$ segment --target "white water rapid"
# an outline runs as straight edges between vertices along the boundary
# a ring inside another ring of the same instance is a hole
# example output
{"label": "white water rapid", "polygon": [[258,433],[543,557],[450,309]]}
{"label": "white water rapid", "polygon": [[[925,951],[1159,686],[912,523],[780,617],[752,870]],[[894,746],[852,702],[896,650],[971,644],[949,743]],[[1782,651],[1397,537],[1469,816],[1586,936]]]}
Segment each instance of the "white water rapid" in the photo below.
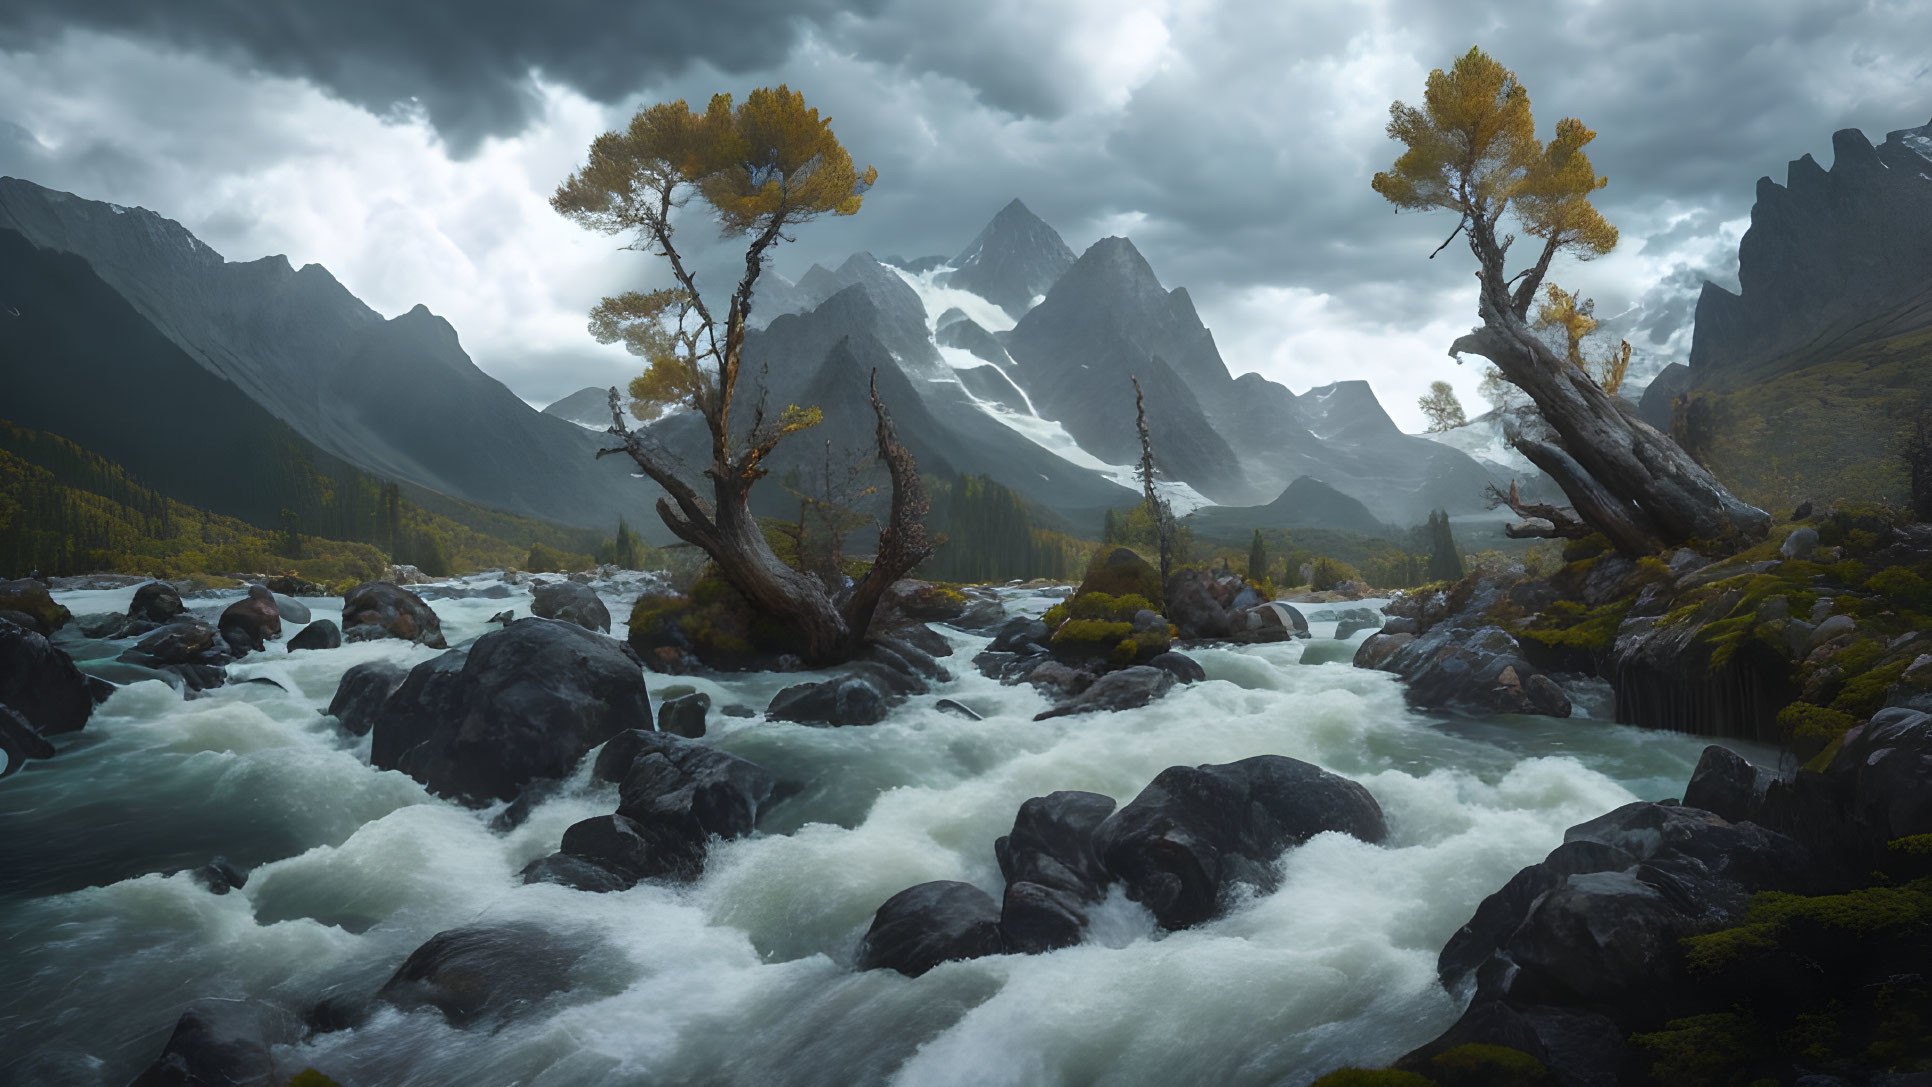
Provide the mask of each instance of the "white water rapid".
{"label": "white water rapid", "polygon": [[[587,766],[511,833],[490,830],[491,814],[434,797],[405,775],[370,768],[368,747],[321,713],[349,665],[377,658],[420,663],[435,652],[393,641],[290,654],[278,643],[230,668],[228,685],[191,700],[152,680],[118,690],[81,731],[0,787],[0,1082],[120,1087],[159,1053],[184,1003],[200,997],[273,997],[301,1010],[330,995],[366,998],[434,932],[513,918],[596,937],[603,949],[572,990],[496,1031],[452,1029],[434,1011],[378,1011],[366,1024],[275,1051],[285,1077],[312,1065],[347,1087],[423,1085],[1040,1085],[1303,1084],[1344,1063],[1383,1063],[1440,1033],[1460,1007],[1435,981],[1436,953],[1484,897],[1560,842],[1563,829],[1632,799],[1678,796],[1704,740],[1581,719],[1451,719],[1409,711],[1394,676],[1352,668],[1331,622],[1316,622],[1313,642],[1194,651],[1210,678],[1141,710],[1034,722],[1042,697],[980,677],[969,663],[986,639],[951,631],[953,680],[871,727],[818,728],[722,715],[734,703],[758,709],[799,675],[651,679],[652,689],[687,681],[714,698],[708,740],[804,787],[764,817],[758,836],[714,845],[702,880],[598,894],[517,879],[575,821],[614,810],[615,789],[590,783]],[[882,901],[919,881],[958,878],[1000,894],[993,846],[1025,799],[1060,789],[1094,790],[1127,802],[1167,765],[1225,762],[1267,752],[1301,758],[1363,783],[1383,806],[1392,834],[1383,847],[1325,834],[1282,857],[1280,886],[1193,930],[1164,934],[1141,907],[1118,897],[1102,907],[1089,942],[1069,950],[944,964],[918,979],[851,968],[856,944]],[[530,604],[522,588],[512,598],[430,599],[453,646],[486,632],[490,614]],[[178,870],[220,855],[251,871],[245,888],[218,897]],[[59,594],[75,614],[125,609],[132,590]],[[986,715],[972,723],[932,708],[944,696]],[[337,618],[340,601],[308,599],[317,618]],[[1038,613],[1050,599],[1014,596],[1009,607]]]}

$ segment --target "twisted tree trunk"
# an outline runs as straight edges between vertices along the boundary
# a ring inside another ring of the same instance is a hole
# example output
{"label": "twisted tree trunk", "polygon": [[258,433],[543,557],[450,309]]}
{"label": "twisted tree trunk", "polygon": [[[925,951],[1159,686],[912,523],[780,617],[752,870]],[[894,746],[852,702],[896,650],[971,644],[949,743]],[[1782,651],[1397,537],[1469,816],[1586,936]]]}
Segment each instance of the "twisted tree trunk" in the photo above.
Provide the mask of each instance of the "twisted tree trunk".
{"label": "twisted tree trunk", "polygon": [[750,489],[759,474],[723,452],[708,471],[715,500],[707,503],[672,467],[676,460],[649,435],[628,428],[617,388],[609,390],[613,424],[609,431],[623,444],[599,451],[598,456],[625,454],[668,493],[656,503],[659,516],[676,536],[706,552],[724,577],[755,609],[783,623],[799,637],[806,663],[815,667],[843,662],[859,651],[884,591],[933,553],[922,523],[928,505],[913,457],[898,440],[887,409],[877,394],[875,373],[870,396],[876,417],[879,455],[889,469],[892,485],[889,520],[880,533],[878,553],[869,570],[848,593],[786,563],[774,553],[749,505]]}
{"label": "twisted tree trunk", "polygon": [[[1605,392],[1588,373],[1557,355],[1528,328],[1526,316],[1555,247],[1547,246],[1535,266],[1520,274],[1513,293],[1502,269],[1507,242],[1498,244],[1492,224],[1477,216],[1468,223],[1469,243],[1481,265],[1479,314],[1485,324],[1454,341],[1450,355],[1475,354],[1488,359],[1529,396],[1558,438],[1557,444],[1517,435],[1513,445],[1554,479],[1572,502],[1574,520],[1604,534],[1620,552],[1637,557],[1691,541],[1735,547],[1763,538],[1771,520],[1766,513],[1735,497],[1677,444],[1638,418],[1633,407]],[[1552,528],[1512,526],[1513,536],[1566,536],[1560,519]],[[1549,521],[1549,515],[1512,503],[1519,515]]]}

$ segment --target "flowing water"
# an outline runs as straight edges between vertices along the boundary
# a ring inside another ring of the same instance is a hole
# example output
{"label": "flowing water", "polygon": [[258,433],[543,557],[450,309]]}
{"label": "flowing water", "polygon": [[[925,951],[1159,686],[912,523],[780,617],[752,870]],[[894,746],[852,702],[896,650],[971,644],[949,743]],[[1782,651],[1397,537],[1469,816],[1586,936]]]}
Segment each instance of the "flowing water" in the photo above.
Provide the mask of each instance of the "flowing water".
{"label": "flowing water", "polygon": [[[121,1086],[160,1051],[183,1005],[199,997],[269,996],[303,1009],[324,996],[368,997],[432,933],[477,922],[525,920],[601,942],[571,991],[499,1030],[454,1030],[434,1012],[380,1011],[364,1025],[276,1051],[287,1075],[313,1065],[347,1086],[523,1084],[1304,1084],[1337,1065],[1382,1063],[1440,1033],[1460,1007],[1435,981],[1435,955],[1485,895],[1560,842],[1564,828],[1633,799],[1678,796],[1704,740],[1581,719],[1452,719],[1408,711],[1394,676],[1352,668],[1331,623],[1314,623],[1315,641],[1196,652],[1210,678],[1137,711],[1034,722],[1042,697],[980,677],[968,663],[986,639],[951,631],[955,679],[868,728],[825,729],[722,715],[730,703],[760,708],[797,674],[689,680],[714,699],[709,740],[803,786],[763,819],[758,837],[714,844],[701,881],[598,894],[517,880],[523,865],[554,850],[570,823],[615,809],[615,789],[590,782],[587,765],[512,832],[491,831],[491,815],[433,797],[403,774],[370,768],[367,746],[320,713],[347,667],[368,660],[427,661],[435,652],[393,641],[287,655],[277,644],[231,668],[229,685],[188,701],[159,681],[119,689],[59,751],[0,784],[0,1083]],[[961,879],[1000,894],[992,845],[1025,799],[1060,789],[1093,790],[1127,801],[1167,765],[1225,762],[1267,752],[1308,760],[1365,784],[1386,811],[1391,837],[1380,847],[1326,834],[1283,856],[1279,886],[1192,930],[1164,934],[1141,907],[1117,896],[1100,908],[1088,943],[1056,953],[944,964],[921,978],[851,969],[857,942],[884,899],[922,880]],[[487,617],[522,599],[433,599],[452,646],[485,632]],[[244,889],[218,897],[181,871],[219,854],[252,871]],[[132,590],[59,594],[76,613],[124,609]],[[986,716],[972,723],[932,708],[949,696]],[[1052,601],[1015,595],[1009,607],[1037,612]],[[307,600],[317,617],[334,617],[340,601]]]}

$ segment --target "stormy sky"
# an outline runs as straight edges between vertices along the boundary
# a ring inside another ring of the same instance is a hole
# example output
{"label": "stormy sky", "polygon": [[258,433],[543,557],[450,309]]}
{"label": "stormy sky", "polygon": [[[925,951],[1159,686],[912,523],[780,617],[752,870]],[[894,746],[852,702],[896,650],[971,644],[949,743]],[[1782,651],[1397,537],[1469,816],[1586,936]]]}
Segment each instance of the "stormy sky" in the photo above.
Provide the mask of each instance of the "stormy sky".
{"label": "stormy sky", "polygon": [[[1187,286],[1234,373],[1257,370],[1298,390],[1339,378],[1367,377],[1399,423],[1419,429],[1415,400],[1431,380],[1450,379],[1476,412],[1478,373],[1445,357],[1446,345],[1474,320],[1473,261],[1461,246],[1425,260],[1454,224],[1441,216],[1395,214],[1367,186],[1398,150],[1382,133],[1392,99],[1420,100],[1425,74],[1477,43],[1520,74],[1546,134],[1559,116],[1577,115],[1600,133],[1591,153],[1610,183],[1597,202],[1624,235],[1611,257],[1556,268],[1552,278],[1594,297],[1650,367],[1688,352],[1691,307],[1703,279],[1735,285],[1735,253],[1758,179],[1808,151],[1828,167],[1833,130],[1860,127],[1873,141],[1932,117],[1932,6],[1913,1],[1629,0],[1501,7],[1464,0],[980,0],[727,0],[704,3],[472,2],[12,0],[0,10],[0,173],[174,217],[233,261],[285,253],[296,265],[318,261],[379,312],[394,316],[421,302],[450,319],[477,363],[534,404],[628,377],[634,360],[588,339],[583,314],[601,296],[659,280],[652,260],[562,221],[545,202],[597,133],[620,125],[642,104],[786,82],[824,112],[856,159],[881,171],[860,215],[806,225],[774,265],[788,277],[859,250],[907,256],[957,253],[1000,206],[1018,195],[1080,251],[1107,234],[1132,237],[1167,286]],[[728,254],[715,249],[700,256],[720,285]],[[683,236],[707,244],[716,234],[697,222]]]}

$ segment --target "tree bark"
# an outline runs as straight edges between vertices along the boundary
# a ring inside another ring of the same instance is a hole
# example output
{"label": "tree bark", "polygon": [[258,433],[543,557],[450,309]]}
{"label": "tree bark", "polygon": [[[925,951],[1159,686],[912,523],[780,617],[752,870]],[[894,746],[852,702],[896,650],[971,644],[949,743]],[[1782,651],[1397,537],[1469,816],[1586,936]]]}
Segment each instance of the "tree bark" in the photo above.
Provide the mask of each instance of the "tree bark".
{"label": "tree bark", "polygon": [[1530,330],[1525,318],[1552,253],[1549,245],[1512,291],[1502,269],[1507,242],[1498,244],[1492,223],[1476,217],[1468,226],[1469,242],[1481,265],[1479,312],[1484,325],[1454,341],[1450,355],[1475,354],[1488,359],[1529,395],[1557,437],[1555,444],[1519,435],[1512,444],[1553,477],[1571,501],[1577,518],[1605,534],[1624,554],[1639,556],[1695,540],[1710,545],[1737,547],[1763,537],[1771,522],[1768,514],[1738,499],[1675,443],[1624,408],[1587,373],[1559,357]]}

